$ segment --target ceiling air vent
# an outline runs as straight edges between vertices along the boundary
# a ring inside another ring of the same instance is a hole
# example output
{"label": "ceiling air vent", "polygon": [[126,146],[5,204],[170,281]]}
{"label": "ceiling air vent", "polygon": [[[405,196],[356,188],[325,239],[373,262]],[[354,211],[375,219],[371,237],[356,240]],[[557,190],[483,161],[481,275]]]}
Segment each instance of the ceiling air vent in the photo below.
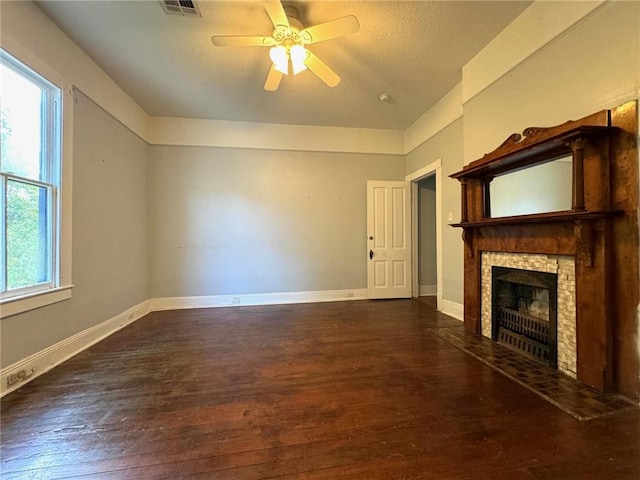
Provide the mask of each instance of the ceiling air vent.
{"label": "ceiling air vent", "polygon": [[161,0],[160,2],[166,14],[173,14],[191,16],[201,16],[198,8],[194,1],[188,0]]}

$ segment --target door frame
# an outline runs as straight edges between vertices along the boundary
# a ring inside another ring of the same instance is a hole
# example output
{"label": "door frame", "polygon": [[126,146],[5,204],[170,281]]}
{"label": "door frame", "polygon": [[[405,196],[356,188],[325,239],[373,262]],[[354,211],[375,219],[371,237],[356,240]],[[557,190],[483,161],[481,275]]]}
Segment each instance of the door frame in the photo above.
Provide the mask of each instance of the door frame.
{"label": "door frame", "polygon": [[441,310],[442,304],[442,278],[443,276],[442,267],[442,161],[441,157],[425,166],[406,175],[406,181],[411,182],[411,188],[412,256],[412,297],[419,297],[418,271],[419,273],[418,257],[419,251],[418,234],[418,227],[419,223],[418,214],[418,182],[427,177],[435,174],[436,194],[436,254],[437,310]]}

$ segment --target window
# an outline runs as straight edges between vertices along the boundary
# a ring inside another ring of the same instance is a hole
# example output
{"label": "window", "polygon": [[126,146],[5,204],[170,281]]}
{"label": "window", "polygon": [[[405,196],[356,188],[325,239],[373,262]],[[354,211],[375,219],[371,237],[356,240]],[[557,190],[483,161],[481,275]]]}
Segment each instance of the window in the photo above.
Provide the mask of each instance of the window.
{"label": "window", "polygon": [[60,195],[62,156],[62,93],[61,89],[4,51],[0,50],[0,199],[0,298],[3,302],[53,290],[60,286]]}

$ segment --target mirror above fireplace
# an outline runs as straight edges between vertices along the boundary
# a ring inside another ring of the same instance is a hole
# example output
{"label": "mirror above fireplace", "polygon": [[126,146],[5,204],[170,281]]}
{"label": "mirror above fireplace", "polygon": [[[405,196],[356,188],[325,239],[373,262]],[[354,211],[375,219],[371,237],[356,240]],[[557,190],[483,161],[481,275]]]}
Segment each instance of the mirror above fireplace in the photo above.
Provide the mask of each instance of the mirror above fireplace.
{"label": "mirror above fireplace", "polygon": [[[567,215],[575,219],[611,213],[607,184],[610,178],[607,144],[615,129],[608,125],[606,115],[595,114],[580,121],[569,122],[552,128],[529,127],[521,134],[512,134],[500,147],[450,176],[462,182],[462,209],[461,222],[453,226],[470,227],[515,221],[522,222],[535,221],[567,221]],[[587,163],[589,185],[585,185],[585,158]]]}
{"label": "mirror above fireplace", "polygon": [[536,164],[520,170],[510,171],[495,177],[489,186],[490,190],[490,211],[493,218],[572,210],[572,156],[568,155],[547,162]]}

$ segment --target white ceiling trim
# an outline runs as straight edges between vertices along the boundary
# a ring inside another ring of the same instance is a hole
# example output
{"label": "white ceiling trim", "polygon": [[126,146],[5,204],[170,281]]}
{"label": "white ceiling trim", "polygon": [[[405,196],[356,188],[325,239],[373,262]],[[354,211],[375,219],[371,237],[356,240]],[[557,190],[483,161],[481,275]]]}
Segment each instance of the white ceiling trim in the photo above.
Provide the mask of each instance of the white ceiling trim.
{"label": "white ceiling trim", "polygon": [[609,0],[595,0],[583,2],[561,2],[537,1],[533,3],[462,68],[463,83],[462,102],[467,102],[532,55],[586,17]]}
{"label": "white ceiling trim", "polygon": [[404,155],[404,131],[336,127],[291,125],[197,119],[189,119],[169,117],[150,117],[149,142],[155,145],[171,145],[262,149],[375,154],[385,154]]}

